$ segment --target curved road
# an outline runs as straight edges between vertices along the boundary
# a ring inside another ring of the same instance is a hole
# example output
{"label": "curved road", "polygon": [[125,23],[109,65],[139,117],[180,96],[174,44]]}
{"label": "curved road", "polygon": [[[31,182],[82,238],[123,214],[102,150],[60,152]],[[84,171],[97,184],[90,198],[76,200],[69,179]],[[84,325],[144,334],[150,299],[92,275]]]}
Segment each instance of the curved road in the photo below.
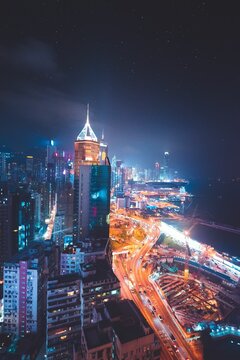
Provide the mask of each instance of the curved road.
{"label": "curved road", "polygon": [[[133,299],[136,304],[159,338],[163,349],[161,357],[165,359],[202,359],[201,354],[196,352],[189,344],[184,337],[184,334],[180,326],[172,313],[167,303],[158,292],[155,286],[153,286],[148,277],[149,273],[143,268],[142,264],[144,257],[157,241],[160,235],[160,228],[155,224],[150,223],[146,221],[129,218],[132,222],[139,222],[148,234],[144,241],[143,245],[131,255],[126,258],[120,255],[115,257],[114,270],[121,283],[122,296]],[[177,341],[173,341],[170,336],[171,332]],[[163,321],[159,321],[159,315],[162,317]],[[129,283],[133,288],[130,292]],[[121,214],[119,217],[123,217]]]}

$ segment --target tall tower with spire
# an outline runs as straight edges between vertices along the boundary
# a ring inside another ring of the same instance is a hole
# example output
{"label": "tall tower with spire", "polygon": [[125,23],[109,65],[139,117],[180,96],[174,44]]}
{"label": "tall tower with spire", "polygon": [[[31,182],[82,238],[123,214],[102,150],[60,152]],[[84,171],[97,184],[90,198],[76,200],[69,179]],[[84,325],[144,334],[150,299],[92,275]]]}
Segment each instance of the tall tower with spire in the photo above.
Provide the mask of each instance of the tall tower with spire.
{"label": "tall tower with spire", "polygon": [[94,132],[91,127],[89,119],[89,105],[87,105],[87,115],[86,122],[83,128],[79,134],[74,144],[75,152],[74,171],[74,175],[76,179],[79,175],[79,165],[89,165],[94,164],[96,165],[100,163],[99,158],[100,144]]}
{"label": "tall tower with spire", "polygon": [[79,241],[79,216],[81,215],[81,211],[79,207],[80,199],[79,181],[80,171],[80,166],[89,165],[100,165],[99,153],[100,155],[100,143],[91,127],[89,117],[89,105],[87,105],[87,113],[86,122],[83,128],[77,137],[74,144],[75,153],[74,168],[74,193],[73,216],[73,242],[75,243]]}

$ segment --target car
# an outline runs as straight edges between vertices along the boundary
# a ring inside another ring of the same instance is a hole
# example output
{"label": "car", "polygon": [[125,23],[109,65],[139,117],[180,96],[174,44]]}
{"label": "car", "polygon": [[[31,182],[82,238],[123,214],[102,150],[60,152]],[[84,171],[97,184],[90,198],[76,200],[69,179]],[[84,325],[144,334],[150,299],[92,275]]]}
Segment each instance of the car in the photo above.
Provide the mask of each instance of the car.
{"label": "car", "polygon": [[158,316],[161,321],[163,321],[163,319],[161,315],[159,314]]}

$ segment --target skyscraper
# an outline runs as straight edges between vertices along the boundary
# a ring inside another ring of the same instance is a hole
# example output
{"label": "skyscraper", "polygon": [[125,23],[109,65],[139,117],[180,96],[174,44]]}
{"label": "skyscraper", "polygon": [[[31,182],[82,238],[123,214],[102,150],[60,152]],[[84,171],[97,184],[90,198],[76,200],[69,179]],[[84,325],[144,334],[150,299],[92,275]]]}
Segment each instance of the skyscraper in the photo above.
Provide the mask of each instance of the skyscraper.
{"label": "skyscraper", "polygon": [[80,166],[89,165],[97,165],[100,163],[99,161],[100,145],[95,134],[92,129],[89,120],[89,105],[87,108],[87,117],[85,125],[81,132],[79,134],[74,144],[75,151],[74,170],[74,193],[73,216],[73,242],[75,243],[79,242],[79,217],[80,213],[79,204],[79,199],[81,192],[79,195],[79,182]]}
{"label": "skyscraper", "polygon": [[85,165],[98,164],[100,163],[99,158],[100,148],[100,144],[96,136],[91,127],[89,120],[89,105],[87,108],[87,117],[86,122],[83,129],[79,134],[74,144],[75,153],[74,168],[74,174],[77,180],[79,176],[79,169],[80,165]]}
{"label": "skyscraper", "polygon": [[9,196],[7,183],[1,183],[0,181],[0,250],[0,281],[2,278],[3,271],[2,273],[3,265],[4,261],[6,261],[11,254],[10,232],[9,213]]}
{"label": "skyscraper", "polygon": [[82,242],[86,239],[109,238],[109,224],[110,202],[110,185],[111,167],[108,165],[87,165],[85,166],[80,166],[79,186],[78,209],[79,209],[78,216],[78,237]]}
{"label": "skyscraper", "polygon": [[167,152],[164,152],[164,180],[169,180],[169,174],[170,176],[169,171],[169,152],[165,151]]}
{"label": "skyscraper", "polygon": [[16,192],[12,193],[10,197],[10,228],[11,250],[12,255],[23,249],[24,247],[28,246],[30,242],[34,240],[34,209],[35,201],[27,191],[19,187]]}

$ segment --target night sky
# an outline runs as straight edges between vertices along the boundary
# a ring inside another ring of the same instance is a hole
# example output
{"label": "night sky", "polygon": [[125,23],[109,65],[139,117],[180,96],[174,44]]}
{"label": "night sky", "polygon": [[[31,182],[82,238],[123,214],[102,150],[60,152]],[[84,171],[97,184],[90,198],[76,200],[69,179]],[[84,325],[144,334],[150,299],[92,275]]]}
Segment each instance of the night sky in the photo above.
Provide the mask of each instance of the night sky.
{"label": "night sky", "polygon": [[0,16],[0,118],[1,124],[0,143],[19,150],[42,145],[46,139],[55,138],[63,149],[72,149],[74,140],[84,125],[86,104],[90,102],[91,124],[98,137],[104,127],[105,136],[111,150],[110,155],[115,154],[127,164],[151,167],[155,161],[161,161],[163,151],[170,151],[172,167],[189,177],[212,177],[240,175],[239,163],[240,67],[240,27],[238,9],[230,6],[231,2],[219,1],[129,1],[60,1],[37,1],[9,0],[1,3]]}

